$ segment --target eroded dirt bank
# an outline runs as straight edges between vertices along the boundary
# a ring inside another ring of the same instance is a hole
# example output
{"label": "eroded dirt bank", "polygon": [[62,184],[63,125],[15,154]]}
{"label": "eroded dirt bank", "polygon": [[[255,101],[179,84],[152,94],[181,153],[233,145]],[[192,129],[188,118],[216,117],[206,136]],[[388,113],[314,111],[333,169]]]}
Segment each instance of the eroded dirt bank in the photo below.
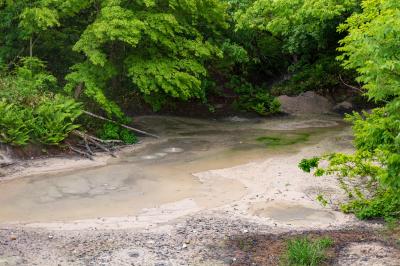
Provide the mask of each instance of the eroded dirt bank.
{"label": "eroded dirt bank", "polygon": [[[277,259],[257,260],[262,243],[282,243],[285,236],[306,231],[318,232],[322,230],[343,235],[342,231],[347,230],[347,237],[337,238],[342,249],[334,251],[343,258],[331,262],[341,265],[357,265],[357,258],[349,258],[348,254],[360,252],[353,242],[360,242],[373,247],[365,250],[371,250],[371,263],[375,251],[384,254],[388,266],[398,262],[398,249],[386,247],[392,242],[378,242],[375,231],[380,228],[379,224],[359,222],[350,215],[345,215],[331,208],[323,208],[313,199],[322,192],[334,199],[343,197],[334,177],[317,178],[298,170],[297,165],[302,158],[333,151],[351,151],[351,135],[348,127],[340,122],[340,118],[330,116],[297,118],[290,117],[264,120],[248,120],[236,117],[219,121],[212,121],[171,117],[141,117],[137,122],[161,135],[161,140],[143,145],[133,151],[125,151],[116,159],[103,158],[96,167],[55,174],[48,163],[42,168],[25,168],[25,172],[36,169],[35,175],[23,178],[16,178],[0,183],[0,201],[2,205],[0,212],[0,265],[222,265],[226,264],[247,265],[268,265],[277,263]],[[243,250],[241,243],[253,241],[248,250]],[[355,235],[366,236],[355,239]],[[76,161],[83,167],[85,163]]]}

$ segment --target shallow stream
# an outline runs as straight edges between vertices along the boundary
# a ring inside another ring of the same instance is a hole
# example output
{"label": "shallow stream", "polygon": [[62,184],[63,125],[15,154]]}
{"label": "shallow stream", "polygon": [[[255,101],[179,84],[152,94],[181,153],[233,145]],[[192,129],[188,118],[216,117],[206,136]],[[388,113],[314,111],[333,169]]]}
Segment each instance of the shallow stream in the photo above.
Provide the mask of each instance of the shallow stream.
{"label": "shallow stream", "polygon": [[54,174],[26,177],[0,183],[0,222],[30,222],[63,221],[103,217],[115,217],[136,215],[145,209],[156,208],[161,205],[189,199],[200,210],[219,206],[241,199],[246,193],[247,189],[245,185],[235,179],[218,177],[204,183],[192,174],[214,169],[226,168],[265,159],[269,157],[293,153],[307,145],[311,145],[324,137],[333,136],[344,127],[336,117],[302,118],[247,119],[235,117],[217,120],[208,120],[171,117],[149,116],[136,119],[136,124],[159,135],[160,140],[144,140],[135,152],[122,154],[118,158],[110,159],[107,166]]}

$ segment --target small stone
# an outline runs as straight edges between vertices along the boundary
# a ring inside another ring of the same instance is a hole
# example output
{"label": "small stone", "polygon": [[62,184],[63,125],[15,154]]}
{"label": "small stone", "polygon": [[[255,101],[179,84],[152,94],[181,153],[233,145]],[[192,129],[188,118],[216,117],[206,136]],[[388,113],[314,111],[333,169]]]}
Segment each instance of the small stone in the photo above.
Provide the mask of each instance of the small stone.
{"label": "small stone", "polygon": [[135,258],[139,257],[139,253],[135,251],[132,251],[128,253],[129,256]]}
{"label": "small stone", "polygon": [[11,234],[10,239],[14,241],[15,240],[18,238],[14,235],[12,235]]}
{"label": "small stone", "polygon": [[223,259],[223,262],[226,264],[232,264],[233,260],[232,258],[228,257],[227,257]]}

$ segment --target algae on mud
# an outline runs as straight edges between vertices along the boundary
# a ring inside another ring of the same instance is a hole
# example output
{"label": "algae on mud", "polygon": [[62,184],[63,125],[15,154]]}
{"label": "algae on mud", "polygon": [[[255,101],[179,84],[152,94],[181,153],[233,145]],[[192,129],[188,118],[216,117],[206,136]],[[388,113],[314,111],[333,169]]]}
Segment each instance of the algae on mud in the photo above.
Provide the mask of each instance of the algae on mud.
{"label": "algae on mud", "polygon": [[267,147],[279,146],[292,145],[299,143],[306,142],[310,137],[310,133],[298,133],[294,134],[275,134],[264,136],[259,137],[255,140],[262,143]]}

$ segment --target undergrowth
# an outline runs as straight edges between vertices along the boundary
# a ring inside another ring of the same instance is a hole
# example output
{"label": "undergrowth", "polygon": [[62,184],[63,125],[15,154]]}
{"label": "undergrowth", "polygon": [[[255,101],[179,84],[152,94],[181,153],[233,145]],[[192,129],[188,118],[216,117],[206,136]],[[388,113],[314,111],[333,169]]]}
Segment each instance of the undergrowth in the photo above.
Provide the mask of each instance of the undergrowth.
{"label": "undergrowth", "polygon": [[313,240],[312,240],[305,237],[301,238],[292,239],[287,242],[287,248],[285,252],[281,258],[281,265],[290,266],[317,266],[326,259],[326,250],[333,245],[333,240],[330,238],[324,238]]}

